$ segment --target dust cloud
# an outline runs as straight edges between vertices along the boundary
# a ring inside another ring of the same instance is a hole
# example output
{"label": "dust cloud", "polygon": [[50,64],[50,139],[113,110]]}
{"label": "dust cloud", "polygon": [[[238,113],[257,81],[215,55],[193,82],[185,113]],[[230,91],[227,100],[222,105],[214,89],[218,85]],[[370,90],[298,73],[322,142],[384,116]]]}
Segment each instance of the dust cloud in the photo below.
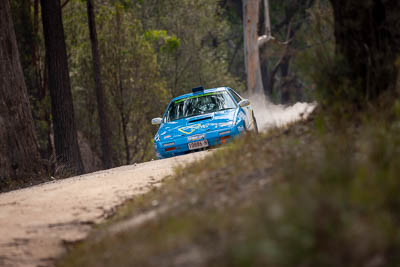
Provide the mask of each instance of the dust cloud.
{"label": "dust cloud", "polygon": [[264,131],[270,128],[281,127],[298,120],[305,119],[315,108],[317,104],[315,103],[305,103],[299,102],[291,106],[280,105],[276,105],[267,101],[263,95],[254,95],[249,98],[257,121],[258,127],[260,131]]}

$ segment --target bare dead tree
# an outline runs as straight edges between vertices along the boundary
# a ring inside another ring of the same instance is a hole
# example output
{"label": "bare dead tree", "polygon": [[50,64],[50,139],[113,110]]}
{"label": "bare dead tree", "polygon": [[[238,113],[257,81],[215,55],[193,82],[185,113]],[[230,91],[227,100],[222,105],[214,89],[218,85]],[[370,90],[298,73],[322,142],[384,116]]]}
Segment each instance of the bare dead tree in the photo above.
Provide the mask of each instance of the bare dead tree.
{"label": "bare dead tree", "polygon": [[265,35],[259,36],[257,31],[259,19],[259,13],[260,1],[256,0],[243,0],[243,21],[245,56],[245,61],[247,80],[247,88],[251,94],[255,93],[262,94],[264,93],[264,89],[262,81],[259,52],[260,47],[275,39],[272,35],[269,11],[269,0],[264,0],[265,12],[265,26],[266,30]]}
{"label": "bare dead tree", "polygon": [[[243,22],[245,49],[245,60],[247,80],[247,88],[251,94],[257,94],[272,93],[277,73],[280,69],[282,73],[287,76],[290,59],[290,45],[294,38],[295,34],[301,27],[302,23],[295,23],[292,28],[294,16],[305,16],[305,10],[311,6],[314,0],[300,0],[290,5],[286,10],[286,16],[284,20],[273,28],[276,30],[287,26],[286,40],[280,41],[273,36],[270,15],[270,9],[269,0],[263,0],[264,6],[264,15],[265,31],[264,35],[258,36],[259,11],[260,5],[260,0],[245,0],[243,3]],[[269,60],[264,57],[260,58],[260,49],[266,50],[271,42],[280,47],[282,51],[278,61],[269,70],[266,63]],[[263,67],[261,70],[261,62]],[[300,10],[298,5],[301,6]]]}

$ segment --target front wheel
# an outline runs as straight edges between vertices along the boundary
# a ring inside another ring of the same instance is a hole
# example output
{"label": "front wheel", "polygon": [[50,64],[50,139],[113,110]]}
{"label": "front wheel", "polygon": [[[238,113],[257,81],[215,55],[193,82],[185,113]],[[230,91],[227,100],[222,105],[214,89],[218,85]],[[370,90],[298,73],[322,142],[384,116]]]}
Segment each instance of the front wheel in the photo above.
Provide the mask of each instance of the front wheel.
{"label": "front wheel", "polygon": [[254,126],[254,131],[257,135],[259,131],[258,132],[258,127],[256,119],[254,115],[254,113],[252,113],[253,122]]}

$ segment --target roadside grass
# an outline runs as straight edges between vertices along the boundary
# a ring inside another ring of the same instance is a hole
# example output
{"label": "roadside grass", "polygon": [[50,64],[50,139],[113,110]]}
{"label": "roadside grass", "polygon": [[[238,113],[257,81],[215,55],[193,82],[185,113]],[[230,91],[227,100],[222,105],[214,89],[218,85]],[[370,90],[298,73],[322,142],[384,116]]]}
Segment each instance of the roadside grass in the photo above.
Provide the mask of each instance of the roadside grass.
{"label": "roadside grass", "polygon": [[322,114],[284,129],[271,131],[267,134],[245,136],[201,161],[196,162],[184,168],[178,168],[175,175],[165,180],[163,186],[135,199],[111,220],[94,231],[88,240],[71,247],[70,251],[58,261],[56,266],[270,266],[397,266],[400,261],[400,133],[400,117],[390,110],[389,115],[372,112],[347,123],[338,122]]}

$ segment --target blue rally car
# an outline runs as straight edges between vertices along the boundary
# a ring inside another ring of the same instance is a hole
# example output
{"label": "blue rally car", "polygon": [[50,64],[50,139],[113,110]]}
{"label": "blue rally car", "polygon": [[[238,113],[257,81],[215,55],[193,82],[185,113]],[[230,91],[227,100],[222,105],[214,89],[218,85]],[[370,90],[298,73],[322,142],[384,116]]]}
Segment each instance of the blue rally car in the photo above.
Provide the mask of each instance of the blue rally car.
{"label": "blue rally car", "polygon": [[203,87],[192,88],[192,93],[186,94],[172,99],[167,108],[163,118],[155,118],[151,121],[153,125],[161,125],[154,139],[154,145],[156,150],[156,154],[159,159],[186,154],[192,152],[226,143],[233,138],[247,131],[253,131],[258,132],[257,124],[249,100],[243,99],[240,95],[230,88],[224,87],[204,90]]}

